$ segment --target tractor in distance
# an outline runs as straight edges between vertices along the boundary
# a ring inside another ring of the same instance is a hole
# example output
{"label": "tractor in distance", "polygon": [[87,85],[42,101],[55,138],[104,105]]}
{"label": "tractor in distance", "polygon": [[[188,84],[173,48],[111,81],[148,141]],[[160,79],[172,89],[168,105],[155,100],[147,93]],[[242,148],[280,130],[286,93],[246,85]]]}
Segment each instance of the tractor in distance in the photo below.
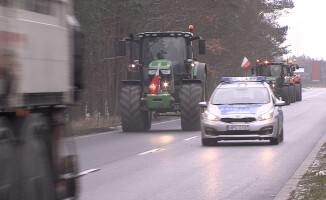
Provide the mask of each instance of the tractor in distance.
{"label": "tractor in distance", "polygon": [[205,40],[199,36],[194,36],[192,32],[194,26],[190,25],[187,32],[178,31],[156,32],[145,32],[137,34],[137,40],[132,34],[119,42],[119,56],[126,56],[126,42],[129,42],[130,52],[130,60],[131,64],[128,66],[127,79],[122,81],[120,93],[120,108],[122,128],[125,132],[150,130],[153,116],[158,116],[170,113],[180,113],[181,117],[181,126],[183,131],[196,131],[200,130],[200,116],[201,112],[198,102],[205,100],[206,92],[206,64],[200,62],[195,59],[192,44],[194,40],[199,40],[199,54],[205,54]]}
{"label": "tractor in distance", "polygon": [[285,62],[284,61],[280,62],[277,62],[265,60],[264,62],[260,62],[260,60],[256,60],[256,65],[252,67],[251,71],[253,75],[260,76],[265,76],[267,81],[270,85],[274,92],[274,93],[277,97],[281,97],[286,103],[288,105],[292,102],[296,101],[295,100],[295,90],[294,86],[290,81],[291,77],[289,76],[291,72],[291,65],[289,65]]}
{"label": "tractor in distance", "polygon": [[288,68],[290,79],[290,84],[293,85],[294,89],[294,97],[295,101],[301,101],[302,99],[302,89],[301,78],[300,74],[295,74],[295,71],[300,68],[298,64],[294,63],[296,62],[296,59],[290,60],[289,60],[288,64],[289,70]]}

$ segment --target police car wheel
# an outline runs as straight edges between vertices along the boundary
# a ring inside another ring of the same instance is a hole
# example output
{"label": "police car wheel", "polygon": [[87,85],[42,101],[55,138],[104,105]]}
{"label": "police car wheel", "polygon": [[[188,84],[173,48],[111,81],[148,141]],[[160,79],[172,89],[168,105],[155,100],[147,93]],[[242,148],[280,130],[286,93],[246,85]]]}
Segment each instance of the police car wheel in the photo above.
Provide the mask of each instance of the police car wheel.
{"label": "police car wheel", "polygon": [[282,128],[280,138],[280,142],[283,142],[284,138],[284,134],[283,127]]}
{"label": "police car wheel", "polygon": [[216,145],[217,141],[216,139],[212,139],[208,138],[210,139],[206,138],[202,138],[202,145],[205,146],[211,146]]}
{"label": "police car wheel", "polygon": [[280,143],[281,137],[279,133],[277,137],[278,138],[271,138],[270,140],[270,144],[273,145],[278,145]]}

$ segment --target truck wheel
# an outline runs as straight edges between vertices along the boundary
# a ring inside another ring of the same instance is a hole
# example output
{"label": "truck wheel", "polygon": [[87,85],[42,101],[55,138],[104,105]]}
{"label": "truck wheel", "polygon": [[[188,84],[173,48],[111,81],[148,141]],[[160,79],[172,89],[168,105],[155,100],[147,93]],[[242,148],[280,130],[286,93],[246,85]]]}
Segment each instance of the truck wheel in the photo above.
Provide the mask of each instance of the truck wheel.
{"label": "truck wheel", "polygon": [[282,86],[282,95],[281,95],[283,100],[286,102],[286,105],[289,105],[291,102],[290,98],[289,87],[287,86]]}
{"label": "truck wheel", "polygon": [[51,154],[48,150],[50,149],[46,145],[45,141],[45,137],[51,133],[49,125],[46,120],[42,115],[38,114],[29,114],[24,121],[21,127],[20,134],[21,139],[22,143],[20,147],[18,157],[19,161],[20,162],[16,164],[19,165],[19,170],[16,172],[21,175],[20,183],[22,188],[21,194],[21,199],[45,199],[54,200],[55,196],[54,175],[51,158]]}
{"label": "truck wheel", "polygon": [[302,98],[301,83],[297,84],[295,84],[296,94],[296,99],[297,101],[301,101],[302,99]]}
{"label": "truck wheel", "polygon": [[295,101],[295,95],[294,90],[295,92],[294,87],[293,85],[290,85],[290,94],[291,98],[290,96],[291,102],[292,103],[296,102]]}
{"label": "truck wheel", "polygon": [[14,190],[16,187],[14,181],[18,179],[16,178],[15,177],[15,171],[16,163],[14,159],[16,158],[15,152],[14,149],[14,135],[10,126],[9,122],[4,118],[0,118],[0,173],[0,199],[14,199],[13,194]]}
{"label": "truck wheel", "polygon": [[183,131],[199,131],[200,129],[200,108],[198,104],[202,99],[202,88],[201,84],[195,83],[190,83],[188,84],[183,84],[181,87],[180,95],[181,99],[181,126]]}
{"label": "truck wheel", "polygon": [[120,110],[121,118],[122,130],[125,132],[137,131],[141,131],[144,130],[144,126],[143,117],[144,113],[142,113],[141,108],[141,86],[137,85],[125,85],[121,87],[120,96]]}

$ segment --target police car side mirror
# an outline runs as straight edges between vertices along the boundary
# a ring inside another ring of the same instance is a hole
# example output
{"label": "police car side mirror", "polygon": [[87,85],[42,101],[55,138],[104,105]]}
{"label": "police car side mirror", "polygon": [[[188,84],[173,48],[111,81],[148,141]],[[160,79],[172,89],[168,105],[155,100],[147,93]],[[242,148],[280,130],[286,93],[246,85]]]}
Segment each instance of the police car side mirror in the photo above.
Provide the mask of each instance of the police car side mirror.
{"label": "police car side mirror", "polygon": [[199,102],[199,106],[202,108],[206,108],[208,106],[207,102]]}
{"label": "police car side mirror", "polygon": [[273,105],[276,106],[284,106],[285,105],[285,101],[278,101]]}

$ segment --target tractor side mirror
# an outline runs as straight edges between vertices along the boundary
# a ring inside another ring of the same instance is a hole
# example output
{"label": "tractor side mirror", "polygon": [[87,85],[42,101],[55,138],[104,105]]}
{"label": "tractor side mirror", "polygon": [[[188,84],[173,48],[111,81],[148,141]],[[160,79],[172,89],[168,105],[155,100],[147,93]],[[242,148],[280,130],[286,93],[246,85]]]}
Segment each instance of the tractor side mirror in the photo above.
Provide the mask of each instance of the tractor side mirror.
{"label": "tractor side mirror", "polygon": [[206,45],[205,44],[205,40],[204,39],[200,39],[199,42],[199,54],[205,54]]}
{"label": "tractor side mirror", "polygon": [[204,108],[208,107],[208,103],[206,102],[199,102],[199,106],[202,108]]}
{"label": "tractor side mirror", "polygon": [[254,75],[255,71],[255,70],[252,66],[251,71],[251,75]]}
{"label": "tractor side mirror", "polygon": [[299,65],[296,65],[296,69],[299,69]]}
{"label": "tractor side mirror", "polygon": [[126,41],[122,40],[120,40],[119,43],[119,56],[126,56]]}

